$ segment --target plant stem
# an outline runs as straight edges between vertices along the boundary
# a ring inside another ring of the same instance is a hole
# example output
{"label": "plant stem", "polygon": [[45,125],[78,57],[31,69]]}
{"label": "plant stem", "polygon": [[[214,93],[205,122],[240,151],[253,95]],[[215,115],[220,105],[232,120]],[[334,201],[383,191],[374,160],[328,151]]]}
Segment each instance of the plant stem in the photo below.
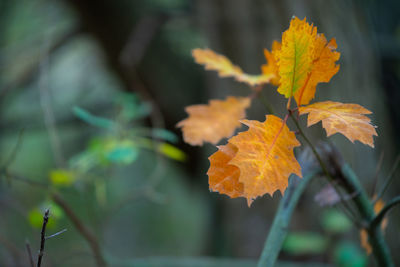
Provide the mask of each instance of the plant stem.
{"label": "plant stem", "polygon": [[30,267],[34,267],[34,262],[32,254],[30,245],[28,241],[26,241],[26,247],[28,255],[29,263],[30,263]]}
{"label": "plant stem", "polygon": [[343,186],[345,190],[349,193],[356,192],[360,192],[353,199],[356,206],[366,224],[365,228],[368,233],[368,239],[373,249],[373,253],[376,260],[379,266],[383,267],[387,266],[392,267],[394,266],[390,253],[389,249],[385,241],[381,230],[378,224],[374,224],[373,222],[375,215],[371,201],[370,201],[366,192],[359,181],[358,178],[348,164],[344,164],[341,167],[341,172],[343,176]]}
{"label": "plant stem", "polygon": [[75,227],[84,238],[85,238],[93,252],[98,267],[103,267],[108,266],[104,258],[98,241],[96,237],[84,224],[70,207],[64,199],[57,193],[53,192],[51,195],[52,200],[63,209],[63,210],[72,222]]}
{"label": "plant stem", "polygon": [[325,175],[331,183],[335,190],[338,194],[340,196],[341,202],[346,210],[348,211],[348,214],[351,214],[350,219],[355,222],[354,223],[358,224],[357,217],[354,213],[350,206],[347,203],[339,188],[337,187],[335,183],[333,183],[334,179],[333,178],[329,172],[328,169],[314,146],[304,133],[297,119],[293,117],[293,113],[289,110],[289,114],[296,126],[300,134],[303,138],[308,144],[316,158]]}
{"label": "plant stem", "polygon": [[42,262],[42,260],[44,253],[45,239],[46,241],[45,234],[46,228],[49,218],[49,210],[48,208],[45,212],[43,219],[43,223],[41,233],[41,239],[40,248],[38,256],[37,267],[40,267]]}
{"label": "plant stem", "polygon": [[[373,252],[378,265],[382,267],[387,266],[391,267],[394,266],[389,249],[383,237],[383,235],[379,225],[372,224],[375,215],[371,201],[370,201],[366,192],[359,181],[357,177],[348,164],[336,163],[336,168],[339,169],[342,176],[342,185],[347,194],[352,195],[356,192],[358,192],[353,199],[353,201],[366,225],[366,229],[368,233],[369,242],[373,248]],[[321,158],[315,148],[310,141],[305,135],[300,126],[297,120],[293,117],[292,112],[288,111],[303,138],[309,145],[320,164],[320,165],[324,172],[331,181],[333,181],[333,179]],[[346,202],[342,201],[343,205],[347,205]],[[336,190],[340,195],[340,192],[337,188]],[[351,209],[347,206],[346,207],[351,211]]]}
{"label": "plant stem", "polygon": [[294,181],[294,177],[290,180],[289,185],[282,199],[281,200],[271,228],[269,234],[267,238],[261,255],[258,262],[258,267],[269,266],[275,266],[278,256],[286,236],[288,232],[288,227],[294,210],[300,197],[312,179],[318,175],[319,171],[314,171],[307,175],[298,182]]}
{"label": "plant stem", "polygon": [[314,146],[308,138],[307,138],[298,122],[293,116],[292,112],[289,111],[289,114],[296,126],[300,134],[303,138],[308,144],[319,163],[325,175],[331,180],[333,180],[333,179],[328,170],[325,164],[322,160],[319,154],[316,150]]}
{"label": "plant stem", "polygon": [[375,197],[374,203],[379,199],[382,197],[392,180],[393,180],[394,174],[396,170],[400,163],[400,155],[398,155],[392,168],[389,174],[386,179],[384,184],[378,193],[376,199]]}
{"label": "plant stem", "polygon": [[389,210],[395,206],[395,205],[400,204],[400,196],[398,196],[394,198],[378,213],[378,214],[373,220],[371,223],[371,227],[375,227],[376,225],[380,225],[384,217]]}

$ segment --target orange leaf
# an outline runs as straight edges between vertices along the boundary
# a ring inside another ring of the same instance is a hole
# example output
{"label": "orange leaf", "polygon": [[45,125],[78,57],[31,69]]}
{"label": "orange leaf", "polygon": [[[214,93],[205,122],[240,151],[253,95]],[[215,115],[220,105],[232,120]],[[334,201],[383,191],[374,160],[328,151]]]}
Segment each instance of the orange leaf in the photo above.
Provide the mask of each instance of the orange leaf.
{"label": "orange leaf", "polygon": [[[366,250],[367,254],[371,254],[372,250],[372,248],[368,240],[368,234],[366,230],[365,229],[361,229],[363,230],[360,230],[360,242],[362,247]],[[374,210],[375,214],[378,214],[383,208],[385,204],[380,198],[375,204],[374,206]],[[383,232],[386,228],[388,223],[388,219],[386,218],[384,218],[381,224],[381,228]]]}
{"label": "orange leaf", "polygon": [[327,101],[325,102],[318,102],[307,106],[299,107],[299,112],[301,115],[309,113],[308,120],[308,127],[322,120],[322,125],[325,129],[328,137],[338,132],[344,135],[353,143],[357,140],[374,148],[373,135],[377,136],[375,126],[371,125],[370,119],[362,114],[371,114],[370,111],[357,104],[345,104],[338,102]]}
{"label": "orange leaf", "polygon": [[328,42],[323,34],[318,34],[315,40],[314,45],[313,57],[312,66],[311,72],[309,73],[305,83],[299,90],[295,92],[294,96],[298,106],[308,104],[314,97],[316,89],[317,84],[321,82],[329,82],[332,77],[339,71],[340,66],[335,63],[340,57],[340,53],[335,51],[337,47],[336,40],[332,39]]}
{"label": "orange leaf", "polygon": [[317,28],[307,23],[305,17],[304,20],[300,20],[295,16],[290,23],[289,29],[284,32],[282,36],[282,47],[274,53],[274,57],[278,60],[280,81],[280,85],[277,91],[282,94],[287,98],[292,97],[296,91],[298,91],[306,82],[308,75],[312,68],[314,47],[314,44],[317,33]]}
{"label": "orange leaf", "polygon": [[269,75],[274,74],[274,78],[270,80],[272,84],[278,86],[279,84],[280,77],[279,76],[279,69],[277,63],[277,61],[274,55],[275,53],[276,55],[277,51],[281,49],[281,45],[278,41],[274,41],[272,45],[272,51],[270,52],[266,49],[264,49],[264,54],[267,61],[267,64],[265,64],[261,66],[262,72],[264,75]]}
{"label": "orange leaf", "polygon": [[194,105],[186,107],[186,111],[189,115],[188,119],[183,120],[177,124],[177,127],[182,127],[184,141],[192,145],[201,145],[205,142],[209,142],[216,145],[222,138],[229,137],[233,134],[236,128],[240,126],[239,120],[245,117],[245,109],[249,107],[251,102],[250,98],[244,97],[228,97],[225,101],[219,100],[210,100],[208,105]]}
{"label": "orange leaf", "polygon": [[240,172],[239,168],[233,165],[229,164],[230,160],[236,155],[238,149],[232,144],[228,143],[227,145],[221,146],[217,146],[219,150],[209,157],[210,167],[207,173],[209,177],[209,186],[211,191],[216,191],[221,194],[225,194],[232,198],[243,197],[243,184],[239,182],[239,178]]}
{"label": "orange leaf", "polygon": [[229,164],[237,166],[240,170],[239,182],[244,184],[244,196],[247,198],[249,206],[254,199],[267,193],[272,196],[276,190],[281,190],[282,196],[288,185],[288,179],[291,173],[301,176],[301,169],[299,164],[294,156],[293,148],[300,145],[293,132],[291,132],[284,121],[273,115],[266,115],[266,121],[262,123],[258,121],[248,120],[244,120],[241,122],[249,127],[247,131],[240,133],[229,140],[229,142],[239,149]]}
{"label": "orange leaf", "polygon": [[234,77],[237,81],[244,82],[252,86],[268,83],[271,79],[275,78],[275,74],[271,73],[264,73],[260,75],[250,75],[243,72],[241,68],[233,64],[226,56],[220,55],[209,49],[193,49],[192,54],[196,63],[204,65],[206,70],[213,70],[217,71],[220,77]]}

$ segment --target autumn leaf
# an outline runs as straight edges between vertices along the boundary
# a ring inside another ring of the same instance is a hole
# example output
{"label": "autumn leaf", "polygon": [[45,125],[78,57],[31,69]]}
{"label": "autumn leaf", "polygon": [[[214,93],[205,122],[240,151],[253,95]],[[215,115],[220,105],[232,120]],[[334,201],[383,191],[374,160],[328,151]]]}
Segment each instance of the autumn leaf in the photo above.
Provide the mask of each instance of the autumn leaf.
{"label": "autumn leaf", "polygon": [[[360,242],[362,247],[366,250],[367,254],[371,254],[372,250],[372,248],[368,240],[368,234],[366,230],[365,229],[361,229],[363,230],[360,230]],[[374,210],[375,214],[378,214],[383,208],[385,204],[380,198],[375,204],[374,206]],[[381,224],[381,228],[383,232],[386,228],[388,223],[388,219],[386,218],[384,218]]]}
{"label": "autumn leaf", "polygon": [[307,78],[304,84],[300,89],[295,92],[294,96],[298,106],[308,104],[314,97],[316,90],[317,84],[323,82],[327,83],[339,70],[340,66],[336,65],[336,61],[340,59],[340,53],[334,50],[337,48],[336,40],[332,39],[328,42],[323,34],[318,34],[315,39],[314,46],[312,65],[310,73],[307,76]]}
{"label": "autumn leaf", "polygon": [[293,148],[300,145],[293,132],[291,132],[284,121],[273,115],[267,115],[264,123],[252,120],[243,120],[241,122],[249,127],[247,131],[240,133],[229,140],[229,143],[234,145],[238,150],[229,164],[237,166],[240,170],[239,182],[244,185],[244,198],[246,196],[249,206],[256,197],[269,193],[272,197],[275,191],[280,190],[283,195],[288,185],[288,179],[291,173],[293,173],[301,177],[301,169],[299,164],[294,156]]}
{"label": "autumn leaf", "polygon": [[357,140],[374,148],[373,136],[377,136],[376,127],[371,124],[369,118],[362,114],[371,114],[372,112],[357,104],[345,104],[338,102],[327,101],[325,102],[318,102],[307,106],[299,107],[299,113],[302,115],[308,113],[308,127],[322,120],[322,125],[325,129],[328,137],[339,132],[348,138],[353,144],[356,139]]}
{"label": "autumn leaf", "polygon": [[266,49],[264,49],[264,54],[267,61],[267,64],[262,65],[261,68],[263,74],[265,75],[269,75],[274,74],[274,78],[270,80],[271,84],[278,86],[280,81],[279,70],[277,63],[277,60],[274,55],[275,53],[276,55],[277,51],[281,49],[281,43],[277,41],[274,41],[272,45],[272,51],[270,52]]}
{"label": "autumn leaf", "polygon": [[215,191],[221,194],[225,194],[232,198],[243,197],[243,184],[239,182],[240,171],[238,167],[230,164],[229,163],[236,154],[238,149],[232,144],[228,143],[227,145],[222,146],[218,146],[218,151],[209,157],[210,167],[207,173],[209,177],[209,187],[211,191]]}
{"label": "autumn leaf", "polygon": [[201,145],[205,142],[209,142],[216,145],[222,138],[229,137],[234,133],[235,129],[241,125],[239,120],[245,118],[245,109],[249,107],[251,102],[250,98],[244,97],[229,97],[225,100],[210,100],[208,105],[194,105],[186,107],[186,111],[189,115],[188,119],[183,120],[177,124],[177,127],[182,127],[184,141],[192,145]]}
{"label": "autumn leaf", "polygon": [[252,86],[263,84],[270,82],[275,77],[275,73],[264,73],[264,72],[260,75],[250,75],[243,72],[241,68],[233,64],[226,56],[220,55],[209,49],[193,49],[192,54],[196,63],[204,65],[206,70],[213,70],[217,71],[220,77],[234,77],[238,81],[246,83]]}
{"label": "autumn leaf", "polygon": [[290,23],[289,29],[284,32],[282,36],[282,44],[281,49],[275,51],[274,56],[278,61],[280,81],[280,85],[277,91],[282,94],[287,98],[292,97],[306,82],[308,75],[312,68],[313,60],[314,44],[317,33],[317,28],[307,23],[305,18],[301,20],[294,16]]}

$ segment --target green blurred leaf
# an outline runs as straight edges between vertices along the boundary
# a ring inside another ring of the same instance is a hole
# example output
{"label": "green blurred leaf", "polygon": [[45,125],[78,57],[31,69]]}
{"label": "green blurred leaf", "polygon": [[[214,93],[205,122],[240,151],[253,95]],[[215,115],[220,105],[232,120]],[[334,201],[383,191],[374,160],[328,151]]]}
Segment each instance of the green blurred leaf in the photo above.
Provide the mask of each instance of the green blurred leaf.
{"label": "green blurred leaf", "polygon": [[365,254],[359,247],[352,243],[346,241],[339,244],[337,246],[335,250],[334,257],[334,261],[337,266],[342,267],[363,267],[367,266],[367,258]]}
{"label": "green blurred leaf", "polygon": [[32,210],[28,213],[28,218],[30,225],[36,228],[41,228],[41,227],[43,223],[43,215],[41,211],[37,208],[36,208]]}
{"label": "green blurred leaf", "polygon": [[70,162],[71,168],[75,168],[82,172],[86,172],[93,168],[97,166],[107,166],[111,164],[120,164],[127,165],[133,163],[137,158],[139,153],[139,149],[134,142],[128,139],[124,139],[120,140],[112,137],[107,137],[103,138],[96,138],[92,139],[87,149],[81,153],[73,157]]}
{"label": "green blurred leaf", "polygon": [[74,156],[70,159],[70,166],[71,168],[76,169],[81,172],[86,172],[93,168],[94,167],[99,163],[97,152],[95,152],[88,150],[86,150]]}
{"label": "green blurred leaf", "polygon": [[135,128],[130,132],[135,136],[147,136],[166,141],[173,143],[178,143],[179,139],[174,133],[165,129],[159,128]]}
{"label": "green blurred leaf", "polygon": [[321,222],[322,226],[326,231],[334,233],[343,233],[349,231],[352,227],[352,222],[341,212],[334,209],[330,209],[324,211],[321,218]]}
{"label": "green blurred leaf", "polygon": [[186,159],[186,154],[181,150],[174,146],[167,143],[163,143],[158,146],[158,152],[171,159],[179,161],[185,161]]}
{"label": "green blurred leaf", "polygon": [[283,245],[282,250],[288,253],[296,255],[307,254],[320,254],[325,252],[328,246],[329,240],[325,237],[317,233],[313,232],[295,232],[293,233],[289,233],[286,238]]}
{"label": "green blurred leaf", "polygon": [[118,97],[116,99],[116,104],[122,107],[120,111],[119,116],[122,120],[127,121],[128,121],[141,118],[149,115],[152,109],[151,105],[148,103],[144,102],[140,102],[139,98],[134,94],[128,93],[120,93]]}
{"label": "green blurred leaf", "polygon": [[66,187],[70,186],[75,182],[77,178],[76,174],[72,171],[64,169],[55,169],[50,172],[49,176],[52,184],[56,186],[66,186]]}
{"label": "green blurred leaf", "polygon": [[172,143],[177,143],[179,139],[175,134],[167,130],[158,128],[153,128],[152,131],[152,135],[154,138],[158,138],[163,140],[168,141]]}
{"label": "green blurred leaf", "polygon": [[39,205],[39,207],[36,207],[29,211],[28,216],[28,220],[31,226],[35,227],[36,228],[41,228],[43,224],[43,219],[46,208],[50,210],[49,219],[47,226],[49,229],[53,229],[57,224],[57,221],[61,218],[62,218],[64,214],[62,210],[59,206],[52,202],[47,201]]}
{"label": "green blurred leaf", "polygon": [[133,143],[129,141],[122,141],[124,142],[115,143],[106,151],[105,156],[108,161],[115,163],[123,164],[127,165],[133,163],[137,158],[139,153],[139,149],[133,145]]}
{"label": "green blurred leaf", "polygon": [[111,129],[115,128],[115,124],[113,121],[106,118],[101,117],[93,115],[87,111],[79,107],[75,106],[74,108],[73,106],[73,113],[79,118],[89,124],[98,127],[109,129]]}

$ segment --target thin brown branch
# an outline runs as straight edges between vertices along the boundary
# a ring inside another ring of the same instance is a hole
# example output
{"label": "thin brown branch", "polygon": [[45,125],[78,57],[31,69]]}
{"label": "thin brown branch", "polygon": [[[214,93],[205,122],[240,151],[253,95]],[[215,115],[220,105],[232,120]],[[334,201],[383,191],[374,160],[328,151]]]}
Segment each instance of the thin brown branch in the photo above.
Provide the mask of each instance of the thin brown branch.
{"label": "thin brown branch", "polygon": [[45,240],[46,240],[45,235],[46,228],[49,218],[49,210],[48,208],[45,212],[43,219],[43,223],[41,233],[41,239],[40,248],[38,256],[37,267],[40,267],[42,262],[42,259],[44,254]]}
{"label": "thin brown branch", "polygon": [[28,255],[29,263],[30,263],[30,267],[34,267],[34,262],[32,254],[30,245],[28,241],[26,241],[26,247]]}
{"label": "thin brown branch", "polygon": [[62,196],[57,193],[51,193],[51,197],[54,202],[61,207],[67,216],[71,221],[80,234],[83,236],[88,243],[94,255],[98,267],[103,267],[107,266],[106,262],[103,255],[98,241],[96,236],[88,229],[68,204],[62,197]]}

